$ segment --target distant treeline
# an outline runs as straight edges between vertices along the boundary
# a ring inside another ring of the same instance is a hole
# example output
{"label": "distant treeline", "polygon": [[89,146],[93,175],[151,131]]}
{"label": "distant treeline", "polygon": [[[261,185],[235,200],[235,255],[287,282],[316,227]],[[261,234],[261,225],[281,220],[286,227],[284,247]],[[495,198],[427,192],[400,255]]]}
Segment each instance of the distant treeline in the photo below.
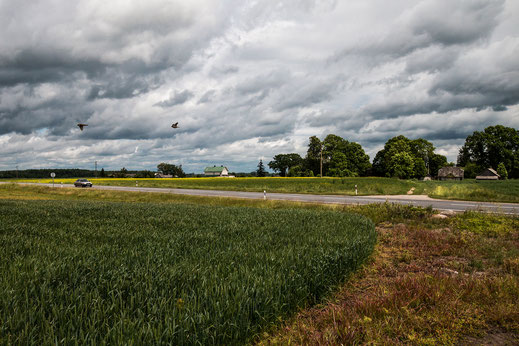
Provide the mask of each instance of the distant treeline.
{"label": "distant treeline", "polygon": [[[114,177],[119,178],[127,177],[144,178],[154,178],[154,172],[146,170],[141,171],[135,170],[126,170],[123,166],[123,169],[116,171],[110,171],[98,170],[97,173],[93,170],[77,169],[38,169],[16,170],[12,170],[0,171],[0,179],[18,178],[21,179],[42,179],[49,178],[52,172],[56,174],[56,179],[63,178],[92,178],[96,177],[101,178],[105,177],[110,178]],[[239,177],[252,177],[256,176],[256,172],[242,173],[231,172],[230,174]],[[181,176],[192,178],[205,177],[204,174],[187,173]]]}
{"label": "distant treeline", "polygon": [[[30,169],[26,170],[14,170],[0,171],[0,178],[18,178],[22,179],[45,178],[50,178],[50,175],[53,171],[56,175],[56,178],[64,178],[87,177],[95,177],[96,172],[92,170],[78,169]],[[97,176],[101,173],[98,171]]]}
{"label": "distant treeline", "polygon": [[13,178],[25,179],[50,178],[50,173],[55,173],[56,179],[61,178],[92,178],[96,177],[100,178],[107,177],[125,177],[128,175],[136,177],[154,177],[154,173],[149,171],[136,171],[138,170],[131,171],[124,168],[119,171],[106,171],[103,169],[97,171],[93,170],[80,169],[76,168],[70,169],[51,169],[38,169],[14,170],[0,171],[0,179]]}

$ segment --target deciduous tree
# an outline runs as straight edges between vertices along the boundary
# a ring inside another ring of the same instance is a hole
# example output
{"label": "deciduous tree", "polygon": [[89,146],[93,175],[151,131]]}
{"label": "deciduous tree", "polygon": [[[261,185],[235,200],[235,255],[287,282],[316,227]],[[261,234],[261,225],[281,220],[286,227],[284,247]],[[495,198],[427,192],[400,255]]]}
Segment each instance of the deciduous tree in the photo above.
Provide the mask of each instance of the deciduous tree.
{"label": "deciduous tree", "polygon": [[181,178],[185,177],[185,173],[182,168],[182,165],[176,166],[177,165],[162,162],[158,166],[157,164],[157,169],[166,175],[171,175],[175,177],[179,177]]}
{"label": "deciduous tree", "polygon": [[508,173],[504,164],[504,163],[500,162],[497,168],[497,172],[500,176],[501,179],[506,180],[508,177]]}
{"label": "deciduous tree", "polygon": [[302,157],[296,153],[289,154],[279,154],[273,157],[273,160],[268,163],[268,166],[272,169],[277,172],[283,177],[285,177],[290,168],[294,166],[301,165],[303,161]]}
{"label": "deciduous tree", "polygon": [[[447,160],[445,156],[434,153],[435,148],[431,142],[421,138],[411,140],[402,135],[399,135],[388,140],[382,150],[377,153],[373,162],[373,170],[375,174],[381,176],[407,178],[422,178],[429,174],[435,176],[439,169],[447,164]],[[405,163],[409,167],[402,167]]]}

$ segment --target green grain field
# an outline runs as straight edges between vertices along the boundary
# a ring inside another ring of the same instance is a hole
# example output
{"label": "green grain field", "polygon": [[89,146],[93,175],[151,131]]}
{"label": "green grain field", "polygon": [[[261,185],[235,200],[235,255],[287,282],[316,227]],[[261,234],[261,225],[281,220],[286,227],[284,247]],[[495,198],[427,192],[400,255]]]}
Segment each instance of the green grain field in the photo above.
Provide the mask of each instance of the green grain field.
{"label": "green grain field", "polygon": [[98,201],[14,200],[0,199],[0,344],[103,344],[234,344],[252,341],[261,333],[301,308],[318,302],[344,280],[372,252],[376,238],[373,223],[362,216],[321,210],[289,209],[266,209],[183,204],[102,202]]}

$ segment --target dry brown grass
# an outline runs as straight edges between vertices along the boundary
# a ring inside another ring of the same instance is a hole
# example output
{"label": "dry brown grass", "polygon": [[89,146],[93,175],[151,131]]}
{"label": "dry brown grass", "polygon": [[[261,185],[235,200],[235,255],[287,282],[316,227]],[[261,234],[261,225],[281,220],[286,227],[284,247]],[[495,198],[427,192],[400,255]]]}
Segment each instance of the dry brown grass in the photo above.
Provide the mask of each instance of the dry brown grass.
{"label": "dry brown grass", "polygon": [[505,233],[491,236],[455,228],[458,217],[435,224],[424,222],[410,226],[404,223],[380,223],[377,228],[379,241],[371,260],[326,304],[301,312],[283,327],[263,337],[258,344],[318,344],[322,345],[355,344],[457,344],[464,343],[479,344],[493,341],[504,344],[518,344],[519,338],[519,229],[512,229]]}

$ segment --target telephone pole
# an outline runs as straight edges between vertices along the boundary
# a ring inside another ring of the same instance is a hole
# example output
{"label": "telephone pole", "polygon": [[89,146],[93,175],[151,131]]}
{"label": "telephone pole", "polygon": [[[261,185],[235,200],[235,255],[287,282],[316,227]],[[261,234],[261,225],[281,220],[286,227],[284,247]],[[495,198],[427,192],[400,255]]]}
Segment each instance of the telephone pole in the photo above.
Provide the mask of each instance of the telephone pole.
{"label": "telephone pole", "polygon": [[320,152],[320,175],[321,179],[323,177],[322,168],[322,159],[323,161],[322,156],[323,146],[321,143]]}
{"label": "telephone pole", "polygon": [[321,179],[323,176],[323,145],[321,142]]}

